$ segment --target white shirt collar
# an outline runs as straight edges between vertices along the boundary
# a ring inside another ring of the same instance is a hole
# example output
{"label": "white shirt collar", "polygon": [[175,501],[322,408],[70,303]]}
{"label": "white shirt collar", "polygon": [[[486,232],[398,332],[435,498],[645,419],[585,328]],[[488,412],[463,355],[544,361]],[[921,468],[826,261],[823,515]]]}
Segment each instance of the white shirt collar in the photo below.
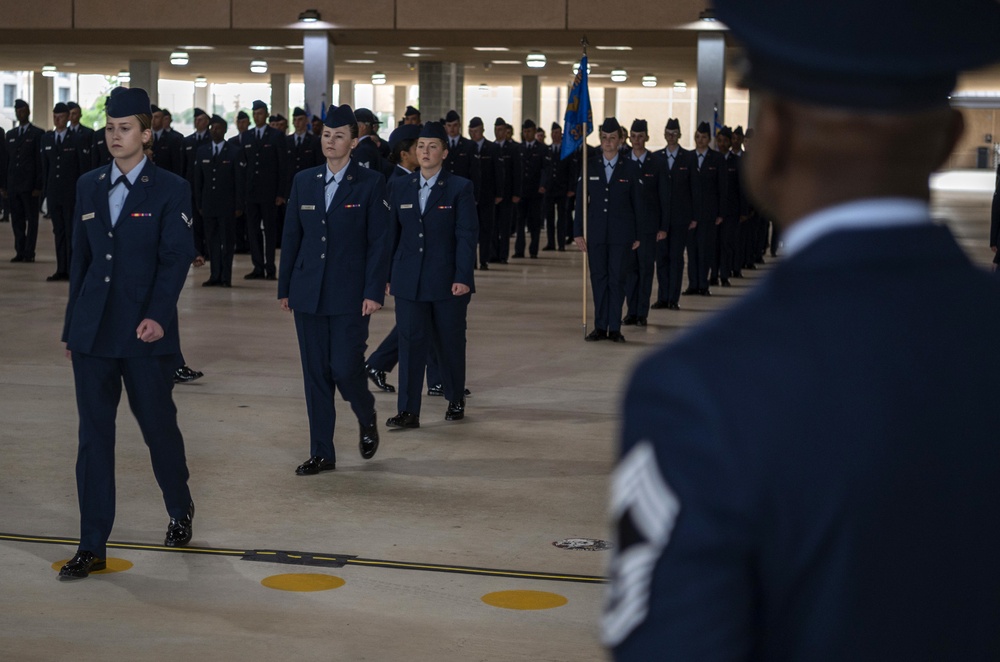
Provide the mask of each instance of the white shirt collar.
{"label": "white shirt collar", "polygon": [[431,189],[435,184],[443,169],[443,168],[426,180],[421,172],[420,179],[421,187],[426,183]]}
{"label": "white shirt collar", "polygon": [[800,219],[783,232],[781,237],[786,255],[791,255],[802,250],[807,246],[825,235],[842,230],[878,229],[932,223],[928,202],[917,199],[894,197],[857,200],[825,208]]}
{"label": "white shirt collar", "polygon": [[[140,174],[146,165],[147,157],[143,155],[143,158],[126,176],[130,184],[134,185]],[[116,161],[112,160],[111,176],[111,185],[114,186],[119,177],[123,174],[117,165]]]}

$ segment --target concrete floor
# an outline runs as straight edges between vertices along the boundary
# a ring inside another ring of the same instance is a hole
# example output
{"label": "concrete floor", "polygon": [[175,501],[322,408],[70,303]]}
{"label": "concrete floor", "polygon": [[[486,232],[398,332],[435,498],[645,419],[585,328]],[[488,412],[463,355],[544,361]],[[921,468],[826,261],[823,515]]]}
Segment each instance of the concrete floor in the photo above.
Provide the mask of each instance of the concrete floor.
{"label": "concrete floor", "polygon": [[[71,370],[59,342],[67,286],[43,281],[55,269],[49,223],[43,219],[36,264],[8,264],[12,243],[9,225],[0,225],[0,421],[0,552],[0,658],[7,660],[264,659],[321,660],[603,660],[595,632],[604,586],[586,578],[604,575],[608,552],[559,550],[552,541],[575,537],[610,539],[605,517],[606,480],[613,463],[621,385],[637,360],[680,330],[733,301],[766,274],[771,264],[709,298],[683,298],[681,311],[651,311],[649,328],[626,328],[627,345],[582,342],[580,254],[573,249],[480,272],[469,318],[469,387],[473,392],[464,422],[446,423],[442,398],[425,398],[420,431],[386,432],[377,457],[365,463],[356,452],[357,428],[344,401],[338,401],[338,470],[315,477],[296,477],[292,470],[308,456],[307,425],[293,320],[277,308],[274,284],[240,279],[231,290],[200,288],[208,269],[193,270],[181,298],[182,342],[188,363],[207,374],[201,381],[174,389],[198,508],[192,547],[219,553],[168,552],[160,549],[167,519],[135,421],[123,403],[118,430],[118,513],[112,541],[134,544],[108,553],[134,565],[128,571],[96,575],[83,582],[59,583],[51,566],[72,556],[79,527],[74,475],[77,424]],[[936,180],[935,214],[948,217],[974,261],[986,265],[992,257],[987,246],[992,174],[970,173]],[[244,550],[283,550],[359,557],[338,569],[240,560]],[[482,596],[507,590],[548,592],[568,599],[564,606],[541,610],[513,610],[487,605]],[[266,588],[260,581],[284,573],[317,573],[345,580],[336,590],[293,592]],[[393,324],[391,304],[371,321],[371,345],[377,344]],[[380,422],[396,411],[395,395],[376,394]],[[237,256],[236,275],[250,271],[247,256]],[[425,564],[464,568],[463,573],[416,567]],[[29,540],[39,535],[64,542]]]}

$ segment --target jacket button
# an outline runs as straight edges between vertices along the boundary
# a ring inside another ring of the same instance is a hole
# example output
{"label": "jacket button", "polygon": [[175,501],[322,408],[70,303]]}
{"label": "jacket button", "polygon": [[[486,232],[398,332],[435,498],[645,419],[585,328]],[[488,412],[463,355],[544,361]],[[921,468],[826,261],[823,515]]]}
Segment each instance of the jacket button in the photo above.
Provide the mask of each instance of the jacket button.
{"label": "jacket button", "polygon": [[105,282],[107,283],[110,282],[110,276],[105,276],[104,281]]}
{"label": "jacket button", "polygon": [[112,255],[110,254],[106,254],[106,260],[110,260],[109,261],[112,259]]}
{"label": "jacket button", "polygon": [[423,238],[423,234],[421,233],[419,233],[418,236],[419,238]]}
{"label": "jacket button", "polygon": [[114,238],[113,237],[113,232],[108,232],[108,237]]}
{"label": "jacket button", "polygon": [[321,238],[321,241],[325,242],[326,241],[326,237],[325,236]]}
{"label": "jacket button", "polygon": [[419,250],[419,252],[423,252],[423,247],[420,247]]}
{"label": "jacket button", "polygon": [[325,253],[324,253],[322,254],[321,255],[321,259],[325,259]]}

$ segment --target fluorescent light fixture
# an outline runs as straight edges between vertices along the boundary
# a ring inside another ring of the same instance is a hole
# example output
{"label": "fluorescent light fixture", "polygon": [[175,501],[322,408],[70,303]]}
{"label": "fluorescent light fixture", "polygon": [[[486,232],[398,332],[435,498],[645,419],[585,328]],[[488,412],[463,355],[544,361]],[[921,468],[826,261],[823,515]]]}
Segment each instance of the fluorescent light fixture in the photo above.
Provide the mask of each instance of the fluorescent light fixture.
{"label": "fluorescent light fixture", "polygon": [[626,70],[622,69],[616,69],[611,71],[611,81],[620,83],[627,81],[628,77]]}
{"label": "fluorescent light fixture", "polygon": [[544,68],[546,64],[546,56],[539,52],[531,52],[526,56],[525,63],[530,68]]}
{"label": "fluorescent light fixture", "polygon": [[304,59],[285,59],[284,61],[287,63],[296,64],[304,64]]}
{"label": "fluorescent light fixture", "polygon": [[309,23],[314,23],[320,21],[321,15],[319,11],[315,9],[307,9],[299,14],[298,19],[300,22]]}
{"label": "fluorescent light fixture", "polygon": [[611,51],[630,51],[634,49],[630,46],[596,46],[596,50]]}
{"label": "fluorescent light fixture", "polygon": [[710,8],[704,10],[699,13],[699,20],[706,22],[715,22],[719,19],[716,18],[714,9]]}
{"label": "fluorescent light fixture", "polygon": [[171,53],[169,61],[170,61],[170,64],[177,66],[186,66],[189,61],[189,57],[187,52],[179,50]]}
{"label": "fluorescent light fixture", "polygon": [[414,46],[410,46],[408,50],[417,51],[439,51],[444,50],[443,47],[428,47]]}
{"label": "fluorescent light fixture", "polygon": [[370,59],[348,59],[343,62],[350,64],[374,64],[376,60]]}
{"label": "fluorescent light fixture", "polygon": [[215,50],[215,46],[201,45],[188,45],[179,47],[180,48],[187,51],[206,51]]}
{"label": "fluorescent light fixture", "polygon": [[296,45],[286,45],[284,48],[291,50],[301,50],[305,49],[303,44],[298,44]]}
{"label": "fluorescent light fixture", "polygon": [[642,77],[642,85],[645,87],[656,87],[658,82],[656,76],[651,74],[647,74]]}
{"label": "fluorescent light fixture", "polygon": [[506,52],[510,50],[509,48],[505,47],[482,46],[480,47],[473,47],[475,51],[486,52]]}
{"label": "fluorescent light fixture", "polygon": [[406,57],[415,58],[420,57],[424,54],[417,52],[405,52],[401,54],[403,55],[401,56]]}
{"label": "fluorescent light fixture", "polygon": [[381,72],[376,72],[371,75],[371,81],[373,85],[384,85],[386,82],[386,75]]}
{"label": "fluorescent light fixture", "polygon": [[485,92],[489,91],[489,85],[484,82],[480,84],[478,88],[480,92]]}
{"label": "fluorescent light fixture", "polygon": [[257,45],[248,47],[252,50],[258,51],[262,51],[283,50],[284,48],[283,46],[261,45]]}
{"label": "fluorescent light fixture", "polygon": [[[573,71],[574,77],[578,73],[579,69],[579,62],[573,62]],[[587,72],[588,76],[591,75],[592,67],[597,66],[592,64],[588,62],[588,67]]]}
{"label": "fluorescent light fixture", "polygon": [[367,55],[376,55],[380,52],[375,50],[374,50],[370,50],[368,51],[364,51],[364,54]]}
{"label": "fluorescent light fixture", "polygon": [[120,70],[117,75],[117,81],[120,83],[126,83],[130,82],[131,77],[130,75],[130,71],[126,70]]}
{"label": "fluorescent light fixture", "polygon": [[206,77],[202,75],[198,75],[194,80],[194,84],[196,88],[204,88],[208,86],[208,81]]}
{"label": "fluorescent light fixture", "polygon": [[492,64],[513,65],[519,65],[523,63],[519,60],[492,60],[491,62]]}
{"label": "fluorescent light fixture", "polygon": [[43,76],[51,78],[57,76],[57,67],[53,64],[46,64],[42,66],[41,71]]}
{"label": "fluorescent light fixture", "polygon": [[250,72],[255,73],[262,74],[268,72],[268,66],[265,60],[253,60],[250,65]]}
{"label": "fluorescent light fixture", "polygon": [[674,83],[674,88],[677,89],[686,89],[687,85],[685,81],[681,80],[676,80]]}

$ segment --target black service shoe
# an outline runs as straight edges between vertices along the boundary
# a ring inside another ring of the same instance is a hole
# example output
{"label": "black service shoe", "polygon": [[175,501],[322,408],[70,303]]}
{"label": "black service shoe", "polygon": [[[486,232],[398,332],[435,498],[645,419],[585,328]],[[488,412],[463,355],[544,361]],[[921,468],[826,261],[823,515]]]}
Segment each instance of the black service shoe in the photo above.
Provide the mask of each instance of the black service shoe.
{"label": "black service shoe", "polygon": [[620,332],[616,331],[608,331],[607,337],[610,341],[617,343],[625,343],[626,341],[624,337]]}
{"label": "black service shoe", "polygon": [[627,315],[622,321],[622,325],[636,325],[638,319],[636,315]]}
{"label": "black service shoe", "polygon": [[204,376],[203,372],[194,370],[185,365],[177,369],[174,374],[174,383],[178,384],[181,383],[188,383],[196,380]]}
{"label": "black service shoe", "polygon": [[204,287],[208,287],[217,286],[221,284],[221,281],[213,279],[209,279],[209,280],[203,282],[202,285]]}
{"label": "black service shoe", "polygon": [[11,259],[10,262],[13,263],[23,262],[24,258],[20,255],[17,255]]}
{"label": "black service shoe", "polygon": [[264,273],[259,271],[255,270],[244,276],[244,279],[249,280],[264,279]]}
{"label": "black service shoe", "polygon": [[360,453],[363,459],[370,459],[375,455],[379,445],[379,436],[377,426],[377,413],[373,411],[372,422],[369,426],[361,426],[360,431],[360,438],[359,445]]}
{"label": "black service shoe", "polygon": [[637,318],[636,325],[644,327],[647,326],[647,317],[645,316],[638,316]]}
{"label": "black service shoe", "polygon": [[395,416],[388,419],[385,425],[390,428],[410,428],[414,429],[420,427],[419,420],[419,416],[410,412],[402,411]]}
{"label": "black service shoe", "polygon": [[106,569],[106,560],[96,557],[92,552],[84,550],[79,550],[70,561],[69,561],[59,570],[58,579],[62,581],[86,578],[92,572]]}
{"label": "black service shoe", "polygon": [[679,304],[675,302],[671,302],[667,304],[667,308],[673,310],[680,310],[679,305]]}
{"label": "black service shoe", "polygon": [[428,388],[427,395],[430,396],[444,396],[443,386],[442,382],[434,385],[430,385]]}
{"label": "black service shoe", "polygon": [[711,296],[711,292],[709,288],[704,288],[700,290],[699,289],[698,293],[703,296]]}
{"label": "black service shoe", "polygon": [[295,471],[296,475],[314,475],[324,471],[330,471],[335,470],[335,461],[327,460],[319,456],[315,456],[310,458],[305,462],[297,467]]}
{"label": "black service shoe", "polygon": [[68,281],[69,279],[68,274],[58,272],[46,278],[46,282]]}
{"label": "black service shoe", "polygon": [[179,519],[171,517],[168,526],[165,538],[164,545],[170,547],[181,547],[187,545],[193,537],[193,519],[195,510],[195,506],[192,502],[189,506],[187,515]]}
{"label": "black service shoe", "polygon": [[365,367],[369,380],[379,389],[384,392],[393,393],[395,392],[395,387],[391,385],[387,384],[385,371],[376,370],[366,363]]}
{"label": "black service shoe", "polygon": [[665,309],[669,308],[669,304],[670,303],[658,300],[652,304],[651,303],[650,309]]}
{"label": "black service shoe", "polygon": [[709,283],[710,286],[718,286],[719,284],[719,279],[717,278],[710,278]]}
{"label": "black service shoe", "polygon": [[693,287],[689,287],[681,293],[684,295],[697,295],[701,293],[701,289]]}
{"label": "black service shoe", "polygon": [[449,402],[445,417],[445,420],[450,421],[460,420],[464,418],[465,401],[464,398],[458,401]]}
{"label": "black service shoe", "polygon": [[728,279],[724,278],[725,279],[721,279],[721,285],[725,287],[730,287],[732,282]]}
{"label": "black service shoe", "polygon": [[608,339],[608,334],[606,330],[595,329],[585,337],[585,341],[592,342]]}

